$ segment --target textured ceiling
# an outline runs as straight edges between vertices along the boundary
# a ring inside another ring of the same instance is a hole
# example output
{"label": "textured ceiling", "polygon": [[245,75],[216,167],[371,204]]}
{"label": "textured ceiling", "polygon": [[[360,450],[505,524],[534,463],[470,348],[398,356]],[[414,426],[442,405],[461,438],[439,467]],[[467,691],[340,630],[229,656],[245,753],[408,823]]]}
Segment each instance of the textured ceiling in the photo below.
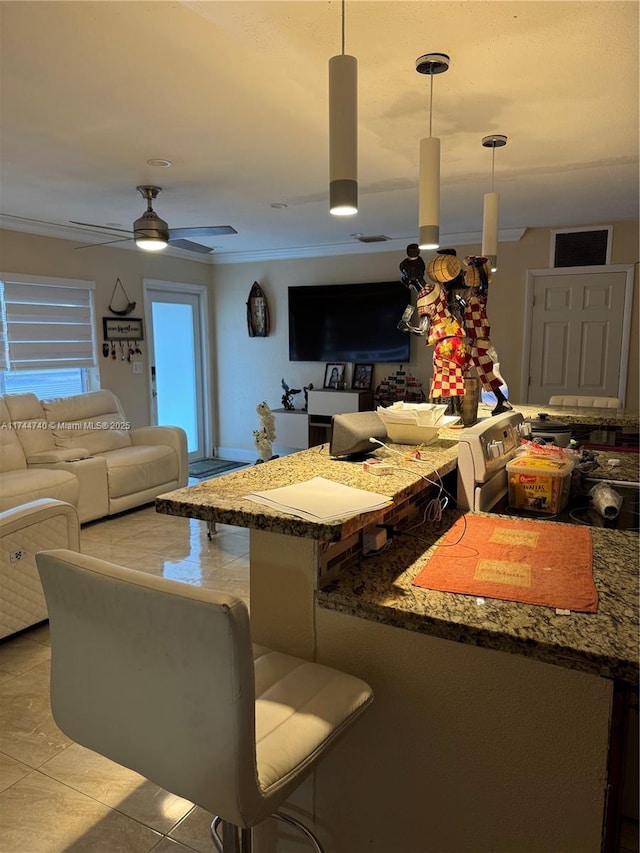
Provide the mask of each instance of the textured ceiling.
{"label": "textured ceiling", "polygon": [[[346,1],[346,52],[357,56],[359,71],[359,214],[339,219],[328,214],[328,58],[341,50],[341,3],[337,0],[237,2],[134,2],[19,2],[2,2],[0,226],[91,242],[101,236],[71,228],[69,219],[129,229],[145,207],[135,185],[149,183],[164,187],[153,207],[173,227],[232,224],[239,233],[210,240],[218,260],[321,254],[365,249],[352,235],[384,234],[403,246],[417,236],[418,139],[428,134],[428,77],[415,72],[415,59],[427,52],[450,54],[450,71],[434,78],[433,134],[442,138],[441,231],[447,241],[481,232],[483,194],[491,188],[491,151],[481,146],[483,135],[505,133],[509,144],[496,151],[495,187],[501,194],[500,229],[506,239],[525,227],[588,225],[638,217],[638,2],[508,2],[479,0],[422,2],[351,0]],[[145,165],[149,158],[167,158],[174,165],[166,170]]]}

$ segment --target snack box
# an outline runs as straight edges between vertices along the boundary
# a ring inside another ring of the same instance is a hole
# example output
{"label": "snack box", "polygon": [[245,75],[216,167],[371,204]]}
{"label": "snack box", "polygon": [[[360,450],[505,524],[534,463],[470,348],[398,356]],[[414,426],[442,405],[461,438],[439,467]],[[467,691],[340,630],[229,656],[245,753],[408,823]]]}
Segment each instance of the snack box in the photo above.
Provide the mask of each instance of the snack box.
{"label": "snack box", "polygon": [[558,460],[541,457],[523,456],[512,459],[507,465],[507,470],[509,493],[509,504],[511,508],[556,515],[566,507],[569,496],[573,463],[567,460]]}

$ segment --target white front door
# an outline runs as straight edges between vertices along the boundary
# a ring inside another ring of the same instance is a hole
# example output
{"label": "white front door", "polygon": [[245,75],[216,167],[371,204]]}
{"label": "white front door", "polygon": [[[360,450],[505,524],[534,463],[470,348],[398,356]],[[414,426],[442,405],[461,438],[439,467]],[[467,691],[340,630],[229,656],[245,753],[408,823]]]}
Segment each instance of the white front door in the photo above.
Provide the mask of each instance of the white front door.
{"label": "white front door", "polygon": [[209,410],[206,378],[208,358],[206,350],[207,324],[206,287],[151,280],[144,280],[144,293],[150,369],[151,405],[151,423],[161,425],[174,425],[182,427],[187,435],[189,461],[194,461],[205,457],[211,443],[209,439],[210,425],[204,414]]}
{"label": "white front door", "polygon": [[624,399],[627,372],[633,285],[633,267],[625,265],[533,270],[528,273],[522,386],[525,402],[547,403],[551,395],[615,396]]}

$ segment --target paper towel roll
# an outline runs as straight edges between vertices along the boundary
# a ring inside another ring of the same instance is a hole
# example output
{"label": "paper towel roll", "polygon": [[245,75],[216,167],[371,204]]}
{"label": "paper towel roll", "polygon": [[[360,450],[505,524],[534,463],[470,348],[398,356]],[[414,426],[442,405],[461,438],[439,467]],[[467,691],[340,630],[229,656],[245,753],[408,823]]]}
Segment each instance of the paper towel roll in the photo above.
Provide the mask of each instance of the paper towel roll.
{"label": "paper towel roll", "polygon": [[592,487],[589,493],[592,500],[593,507],[606,519],[611,520],[616,519],[619,513],[623,500],[621,495],[608,485],[603,482]]}

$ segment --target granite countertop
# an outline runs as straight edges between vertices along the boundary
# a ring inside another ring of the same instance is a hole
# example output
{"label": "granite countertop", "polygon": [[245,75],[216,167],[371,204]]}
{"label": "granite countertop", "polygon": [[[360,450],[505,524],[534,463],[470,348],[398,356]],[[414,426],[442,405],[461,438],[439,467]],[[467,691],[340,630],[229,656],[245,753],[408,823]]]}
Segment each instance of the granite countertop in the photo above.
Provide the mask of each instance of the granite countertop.
{"label": "granite countertop", "polygon": [[[624,409],[614,409],[590,407],[552,406],[543,403],[537,404],[524,404],[512,403],[513,409],[522,414],[525,419],[531,418],[536,419],[540,413],[547,413],[552,417],[569,424],[583,424],[603,427],[608,426],[618,426],[638,430],[640,421],[638,411],[632,411]],[[485,409],[490,413],[489,407],[480,406],[478,412],[480,418],[484,417]]]}
{"label": "granite countertop", "polygon": [[[325,444],[161,495],[156,498],[157,512],[319,540],[326,542],[336,542],[381,519],[389,508],[328,522],[312,522],[266,507],[247,499],[247,494],[302,482],[315,477],[322,477],[347,486],[388,495],[398,504],[428,488],[424,477],[441,477],[457,468],[457,436],[444,429],[438,439],[422,450],[422,462],[410,461],[384,450],[379,451],[380,457],[388,460],[391,455],[399,469],[380,477],[363,471],[362,463],[335,460],[330,457]],[[415,448],[401,445],[393,445],[402,454]]]}
{"label": "granite countertop", "polygon": [[[445,512],[440,523],[422,526],[395,538],[381,554],[363,559],[318,591],[319,606],[369,620],[450,640],[525,656],[634,685],[638,685],[638,533],[592,528],[594,578],[599,597],[599,606],[596,614],[576,613],[557,615],[554,609],[486,598],[481,606],[473,596],[438,592],[413,586],[412,581],[423,567],[431,548],[459,516],[458,511]],[[547,525],[552,522],[541,520],[534,523]]]}
{"label": "granite countertop", "polygon": [[[598,480],[609,481],[613,483],[623,483],[636,484],[640,483],[640,454],[633,452],[623,451],[619,448],[612,447],[610,451],[596,451],[595,456],[600,466],[585,475],[588,480]],[[609,464],[612,460],[619,463],[615,465]]]}

